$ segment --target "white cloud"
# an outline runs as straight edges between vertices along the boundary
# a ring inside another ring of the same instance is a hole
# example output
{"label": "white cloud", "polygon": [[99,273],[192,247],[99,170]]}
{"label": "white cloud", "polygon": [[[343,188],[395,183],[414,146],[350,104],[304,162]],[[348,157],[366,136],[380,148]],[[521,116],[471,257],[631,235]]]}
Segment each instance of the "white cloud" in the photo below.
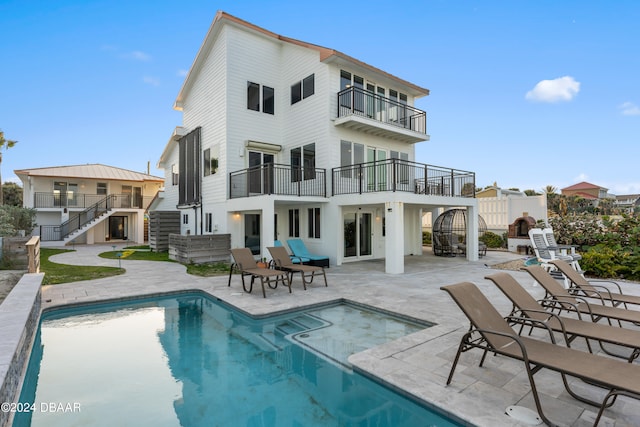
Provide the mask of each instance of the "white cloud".
{"label": "white cloud", "polygon": [[589,178],[589,176],[585,173],[580,173],[579,175],[574,178],[574,183],[584,182],[588,182]]}
{"label": "white cloud", "polygon": [[188,74],[188,70],[184,69],[181,69],[177,71],[177,76],[182,77],[186,77]]}
{"label": "white cloud", "polygon": [[152,86],[159,86],[160,84],[160,79],[150,76],[144,76],[143,78],[143,82]]}
{"label": "white cloud", "polygon": [[123,55],[123,57],[128,58],[126,59],[131,59],[139,61],[150,61],[151,59],[151,55],[141,51],[133,51]]}
{"label": "white cloud", "polygon": [[571,101],[578,93],[580,89],[580,82],[577,82],[572,76],[565,76],[550,80],[543,80],[537,83],[533,89],[526,94],[525,98],[531,101],[552,103],[562,101]]}
{"label": "white cloud", "polygon": [[618,107],[621,111],[623,115],[628,115],[633,116],[640,115],[640,107],[635,104],[631,102],[625,102]]}

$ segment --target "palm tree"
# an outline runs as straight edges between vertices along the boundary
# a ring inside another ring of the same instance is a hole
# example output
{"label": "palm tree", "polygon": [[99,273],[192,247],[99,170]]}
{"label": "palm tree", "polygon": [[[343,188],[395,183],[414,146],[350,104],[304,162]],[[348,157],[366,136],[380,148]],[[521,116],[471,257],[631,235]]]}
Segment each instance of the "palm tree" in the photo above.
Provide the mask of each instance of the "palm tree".
{"label": "palm tree", "polygon": [[[1,167],[2,159],[2,150],[6,150],[13,147],[17,142],[18,141],[5,139],[4,133],[1,129],[0,132],[0,165]],[[4,204],[3,203],[2,181],[1,176],[1,170],[0,173],[0,205]]]}
{"label": "palm tree", "polygon": [[547,185],[546,187],[542,189],[543,193],[547,194],[547,195],[551,194],[555,194],[557,190],[557,188],[551,185]]}

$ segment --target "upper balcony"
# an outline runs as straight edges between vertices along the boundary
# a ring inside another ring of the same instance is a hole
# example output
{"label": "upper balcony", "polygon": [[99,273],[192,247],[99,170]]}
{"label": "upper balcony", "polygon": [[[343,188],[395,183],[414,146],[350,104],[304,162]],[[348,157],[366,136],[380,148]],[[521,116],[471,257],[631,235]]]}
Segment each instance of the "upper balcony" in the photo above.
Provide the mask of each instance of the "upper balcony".
{"label": "upper balcony", "polygon": [[309,168],[303,169],[281,164],[268,163],[241,170],[232,172],[229,175],[229,199],[263,195],[317,196],[326,198],[326,170],[319,168]]}
{"label": "upper balcony", "polygon": [[350,87],[343,90],[337,94],[337,117],[335,121],[335,125],[383,137],[408,143],[415,143],[428,140],[429,136],[426,132],[426,112],[360,88]]}

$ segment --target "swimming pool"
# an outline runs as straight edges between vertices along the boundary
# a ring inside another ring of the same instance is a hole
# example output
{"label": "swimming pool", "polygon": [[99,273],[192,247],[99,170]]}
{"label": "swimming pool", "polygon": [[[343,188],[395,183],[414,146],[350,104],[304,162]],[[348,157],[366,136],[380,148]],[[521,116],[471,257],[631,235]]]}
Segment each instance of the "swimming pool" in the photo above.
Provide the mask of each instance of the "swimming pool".
{"label": "swimming pool", "polygon": [[158,299],[55,311],[44,315],[34,346],[20,402],[34,405],[29,410],[16,414],[13,426],[111,426],[115,425],[184,426],[453,426],[457,424],[349,369],[348,355],[426,327],[348,304],[332,305],[256,320],[199,293]]}

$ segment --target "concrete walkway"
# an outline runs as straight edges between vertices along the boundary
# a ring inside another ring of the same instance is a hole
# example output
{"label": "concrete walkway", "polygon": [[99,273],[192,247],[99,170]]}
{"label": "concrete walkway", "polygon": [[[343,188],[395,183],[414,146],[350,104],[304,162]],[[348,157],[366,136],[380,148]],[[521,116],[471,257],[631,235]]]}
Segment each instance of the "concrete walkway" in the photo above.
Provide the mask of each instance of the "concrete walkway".
{"label": "concrete walkway", "polygon": [[[400,339],[352,356],[350,360],[354,367],[408,392],[476,426],[525,426],[503,414],[509,405],[519,405],[535,409],[526,376],[520,363],[501,357],[488,356],[484,368],[479,368],[480,350],[463,354],[451,386],[444,385],[461,337],[468,330],[468,321],[446,293],[440,290],[441,286],[466,280],[476,283],[502,314],[508,314],[512,306],[495,286],[483,277],[496,272],[489,266],[520,258],[517,254],[491,251],[477,262],[470,262],[463,258],[434,257],[428,250],[425,255],[406,257],[404,275],[384,274],[384,260],[374,260],[346,264],[326,270],[329,287],[314,283],[304,292],[298,277],[293,280],[293,293],[289,294],[286,288],[267,289],[267,298],[263,298],[260,289],[254,289],[252,294],[243,293],[239,276],[232,277],[231,288],[227,286],[228,276],[204,278],[188,275],[184,266],[172,263],[120,260],[127,274],[109,278],[43,287],[42,306],[47,309],[62,305],[117,299],[193,289],[202,290],[254,316],[262,316],[275,312],[338,299],[347,299],[432,322],[437,325]],[[569,426],[592,426],[597,410],[572,398],[564,389],[559,375],[552,372],[542,371],[535,376],[546,415],[557,423]],[[97,257],[99,253],[112,250],[111,245],[75,246],[76,251],[57,255],[51,259],[55,262],[76,265],[99,265],[118,266],[118,261]],[[640,401],[620,397],[615,406],[607,410],[600,426],[640,426]],[[527,272],[509,272],[537,298],[544,296],[541,288],[534,285]],[[597,399],[605,396],[602,390],[574,380],[577,390]],[[624,288],[626,292],[640,295],[640,285],[626,283]],[[577,339],[574,347],[585,347]]]}

